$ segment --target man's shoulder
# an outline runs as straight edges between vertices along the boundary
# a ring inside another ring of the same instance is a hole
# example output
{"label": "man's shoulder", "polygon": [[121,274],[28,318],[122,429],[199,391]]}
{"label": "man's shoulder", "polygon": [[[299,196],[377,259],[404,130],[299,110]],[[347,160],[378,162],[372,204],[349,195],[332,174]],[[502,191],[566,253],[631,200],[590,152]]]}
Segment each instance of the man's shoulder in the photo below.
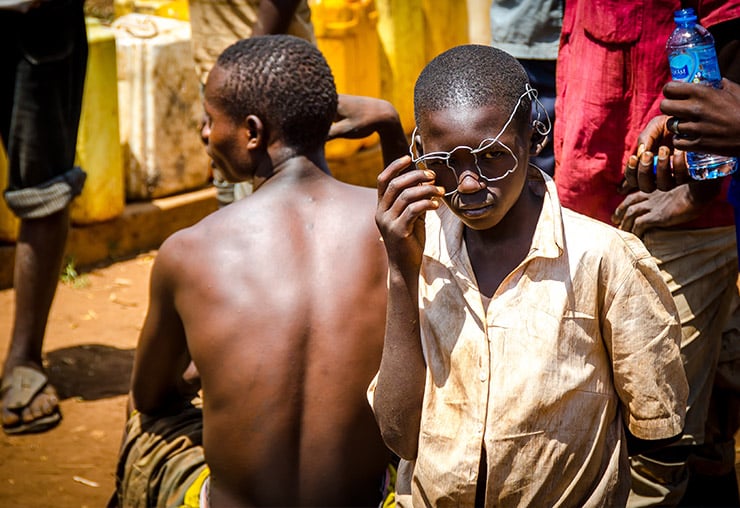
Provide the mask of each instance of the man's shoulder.
{"label": "man's shoulder", "polygon": [[208,243],[205,241],[206,235],[199,223],[179,230],[178,230],[165,239],[158,249],[156,259],[156,264],[170,266],[175,265],[179,267],[185,266],[191,262],[191,260],[199,258],[198,252]]}
{"label": "man's shoulder", "polygon": [[364,200],[368,200],[375,203],[377,199],[377,190],[374,188],[353,184],[336,179],[334,179],[338,188],[343,193],[349,198],[360,198]]}

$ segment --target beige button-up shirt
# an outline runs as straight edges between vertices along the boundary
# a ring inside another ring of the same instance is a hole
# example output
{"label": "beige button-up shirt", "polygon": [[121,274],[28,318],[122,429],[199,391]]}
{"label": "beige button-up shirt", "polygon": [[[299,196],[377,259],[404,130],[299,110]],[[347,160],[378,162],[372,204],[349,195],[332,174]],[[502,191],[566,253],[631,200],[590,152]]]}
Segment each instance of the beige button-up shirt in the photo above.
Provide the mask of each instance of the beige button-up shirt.
{"label": "beige button-up shirt", "polygon": [[473,506],[481,453],[485,449],[488,470],[486,506],[621,506],[626,502],[630,482],[623,423],[640,439],[671,438],[682,430],[688,389],[679,352],[681,331],[672,297],[644,245],[634,236],[560,207],[553,181],[544,175],[530,179],[529,185],[545,198],[529,255],[502,283],[485,309],[463,239],[463,225],[446,206],[426,215],[426,243],[420,278],[421,335],[427,370],[417,461],[400,465],[398,505],[404,506],[403,488],[411,488],[414,506]]}

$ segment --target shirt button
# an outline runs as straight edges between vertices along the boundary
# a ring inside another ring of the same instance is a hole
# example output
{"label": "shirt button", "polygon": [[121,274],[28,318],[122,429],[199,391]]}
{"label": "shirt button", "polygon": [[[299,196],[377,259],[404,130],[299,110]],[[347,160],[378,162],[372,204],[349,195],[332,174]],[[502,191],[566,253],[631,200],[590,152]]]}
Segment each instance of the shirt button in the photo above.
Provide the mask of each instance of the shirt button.
{"label": "shirt button", "polygon": [[480,373],[480,380],[481,382],[485,382],[487,379],[487,372],[483,370],[481,370]]}

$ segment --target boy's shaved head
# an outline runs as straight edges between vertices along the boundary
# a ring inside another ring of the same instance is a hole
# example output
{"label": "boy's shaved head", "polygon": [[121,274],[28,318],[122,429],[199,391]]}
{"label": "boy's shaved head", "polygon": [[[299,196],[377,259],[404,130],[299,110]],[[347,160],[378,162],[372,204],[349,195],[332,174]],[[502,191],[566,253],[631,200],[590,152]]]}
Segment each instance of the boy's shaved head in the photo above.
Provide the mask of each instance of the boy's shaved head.
{"label": "boy's shaved head", "polygon": [[320,51],[305,40],[290,35],[267,35],[240,40],[229,47],[220,55],[216,65],[226,72],[227,76],[218,96],[219,105],[237,122],[243,121],[248,115],[258,116],[268,128],[277,132],[286,144],[300,150],[312,150],[324,144],[337,109],[337,94],[331,70]]}
{"label": "boy's shaved head", "polygon": [[[422,114],[454,107],[476,107],[495,104],[512,111],[529,83],[527,73],[518,61],[508,53],[490,46],[472,44],[454,47],[435,57],[422,71],[416,82],[414,94],[415,121],[419,125]],[[523,98],[515,116],[517,122],[522,121],[529,122],[531,113],[531,99],[528,95]]]}

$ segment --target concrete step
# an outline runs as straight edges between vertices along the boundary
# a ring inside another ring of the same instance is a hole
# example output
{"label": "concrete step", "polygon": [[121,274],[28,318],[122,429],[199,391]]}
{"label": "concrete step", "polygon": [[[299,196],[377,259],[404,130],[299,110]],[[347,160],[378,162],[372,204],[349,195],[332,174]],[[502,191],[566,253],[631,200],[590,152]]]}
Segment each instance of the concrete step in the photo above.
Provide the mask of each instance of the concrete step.
{"label": "concrete step", "polygon": [[[87,226],[72,226],[69,233],[65,254],[66,260],[72,260],[78,270],[95,265],[113,261],[157,248],[170,235],[180,229],[190,226],[217,209],[215,188],[210,187],[173,196],[145,202],[138,202],[127,204],[122,215],[112,220]],[[12,287],[15,244],[0,245],[0,289]]]}
{"label": "concrete step", "polygon": [[[136,202],[127,204],[122,215],[110,221],[84,226],[71,226],[65,253],[65,263],[72,259],[77,270],[83,270],[92,266],[107,263],[158,248],[165,239],[177,230],[190,226],[217,209],[215,188],[210,186],[203,189],[144,202]],[[357,185],[375,187],[377,175],[383,168],[380,146],[375,145],[344,159],[328,160],[330,169],[337,179]],[[15,244],[0,244],[0,290],[12,287]]]}

